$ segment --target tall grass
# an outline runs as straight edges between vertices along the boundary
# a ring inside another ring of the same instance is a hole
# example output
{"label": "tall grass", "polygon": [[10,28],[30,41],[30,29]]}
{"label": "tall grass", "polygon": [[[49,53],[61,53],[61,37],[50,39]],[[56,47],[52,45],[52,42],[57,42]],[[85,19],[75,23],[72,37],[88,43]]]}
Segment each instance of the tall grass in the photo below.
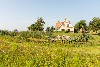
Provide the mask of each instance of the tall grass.
{"label": "tall grass", "polygon": [[49,66],[54,67],[100,67],[100,46],[94,46],[96,47],[91,46],[85,47],[87,46],[81,47],[70,47],[66,46],[66,47],[62,45],[62,46],[60,45],[56,46],[55,44],[51,44],[50,46],[40,44],[30,43],[26,42],[28,43],[19,43],[21,44],[17,43],[8,43],[2,42],[0,45],[0,67],[25,67],[23,66],[30,67],[51,67]]}
{"label": "tall grass", "polygon": [[[12,38],[9,36],[0,36],[0,67],[100,67],[100,36],[96,35],[92,35],[93,37],[94,38],[90,40],[92,43],[92,45],[86,46],[88,45],[80,46],[81,45],[76,46],[76,43],[74,47],[73,45],[75,44],[68,44],[62,45],[64,44],[59,44],[57,43],[58,44],[53,43],[49,44],[45,43],[46,44],[40,43],[28,42],[24,41],[20,43],[16,42],[17,41],[18,41],[16,37],[12,37]],[[65,35],[71,35],[74,36],[75,34],[73,35],[72,33],[70,34],[69,33]],[[53,34],[57,35],[56,33]],[[76,35],[78,35],[77,32]]]}

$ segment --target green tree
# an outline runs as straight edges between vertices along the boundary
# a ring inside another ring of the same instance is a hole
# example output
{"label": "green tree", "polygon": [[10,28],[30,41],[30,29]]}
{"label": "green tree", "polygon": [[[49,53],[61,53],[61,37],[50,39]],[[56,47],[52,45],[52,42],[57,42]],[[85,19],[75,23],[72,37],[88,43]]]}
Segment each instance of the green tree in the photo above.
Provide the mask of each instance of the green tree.
{"label": "green tree", "polygon": [[0,30],[0,34],[3,35],[9,35],[10,32],[7,30]]}
{"label": "green tree", "polygon": [[16,29],[14,29],[14,32],[18,32],[18,30]]}
{"label": "green tree", "polygon": [[53,26],[51,27],[47,27],[46,30],[46,34],[48,35],[48,39],[50,39],[51,38],[53,33],[55,29]]}
{"label": "green tree", "polygon": [[47,27],[46,30],[47,34],[48,33],[51,31],[50,27]]}
{"label": "green tree", "polygon": [[55,29],[53,25],[51,28],[52,33],[53,32],[54,32]]}
{"label": "green tree", "polygon": [[76,23],[74,27],[75,31],[75,32],[79,32],[81,30],[79,29],[86,30],[87,30],[87,27],[86,20],[80,20],[77,24]]}
{"label": "green tree", "polygon": [[51,27],[47,27],[46,30],[47,34],[49,32],[54,32],[55,29],[52,25]]}
{"label": "green tree", "polygon": [[92,20],[91,22],[90,20],[89,27],[90,32],[92,30],[97,33],[98,30],[99,32],[100,28],[100,18],[96,17],[95,16]]}
{"label": "green tree", "polygon": [[43,31],[45,29],[43,27],[45,23],[42,18],[43,17],[39,17],[35,23],[36,24],[33,24],[27,28],[31,31]]}

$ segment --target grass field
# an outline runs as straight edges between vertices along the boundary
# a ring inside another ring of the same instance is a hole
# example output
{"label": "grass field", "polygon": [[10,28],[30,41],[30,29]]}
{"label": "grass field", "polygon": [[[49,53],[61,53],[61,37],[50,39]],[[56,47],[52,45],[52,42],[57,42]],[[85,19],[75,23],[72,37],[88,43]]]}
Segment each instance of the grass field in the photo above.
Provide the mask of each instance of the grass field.
{"label": "grass field", "polygon": [[[32,42],[27,42],[17,43],[11,40],[15,39],[8,36],[3,36],[5,37],[0,36],[0,67],[100,67],[100,36],[96,35],[92,35],[93,37],[94,38],[88,41],[92,42],[92,45],[85,45],[79,46],[81,45],[72,46],[75,44],[66,44],[64,45],[51,43],[51,44],[46,43],[44,44],[42,43],[40,44]],[[64,34],[67,35],[73,36],[75,35],[79,35],[77,34],[70,33],[68,34]],[[54,35],[57,35],[57,33],[54,33]],[[65,33],[60,34],[62,35]]]}

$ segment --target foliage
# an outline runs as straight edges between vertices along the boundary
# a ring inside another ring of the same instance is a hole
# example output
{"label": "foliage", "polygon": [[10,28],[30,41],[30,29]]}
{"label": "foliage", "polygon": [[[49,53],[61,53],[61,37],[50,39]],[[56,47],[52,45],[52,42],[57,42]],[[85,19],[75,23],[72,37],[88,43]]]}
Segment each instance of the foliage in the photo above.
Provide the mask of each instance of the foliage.
{"label": "foliage", "polygon": [[19,40],[20,39],[25,41],[29,41],[29,38],[33,38],[44,39],[45,33],[44,32],[36,31],[22,31],[24,32],[19,32],[21,33],[17,36]]}
{"label": "foliage", "polygon": [[66,31],[64,30],[66,29],[61,29],[62,32]]}
{"label": "foliage", "polygon": [[54,32],[55,29],[53,25],[51,28],[51,32]]}
{"label": "foliage", "polygon": [[65,33],[71,32],[67,30],[66,29]]}
{"label": "foliage", "polygon": [[9,35],[9,31],[7,30],[0,30],[0,34],[3,35]]}
{"label": "foliage", "polygon": [[22,31],[24,32],[20,32],[20,33],[17,37],[19,38],[17,39],[28,41],[28,38],[31,36],[32,37],[29,32],[28,32]]}
{"label": "foliage", "polygon": [[53,26],[51,27],[47,27],[46,30],[47,33],[54,32],[55,28]]}
{"label": "foliage", "polygon": [[27,28],[31,31],[43,31],[44,28],[43,27],[45,23],[42,18],[41,16],[40,18],[38,18],[36,22],[34,23],[36,24],[33,24]]}
{"label": "foliage", "polygon": [[[55,43],[50,43],[48,46],[48,43],[37,43],[24,41],[20,43],[18,43],[14,42],[18,39],[15,37],[21,37],[21,39],[18,38],[21,42],[22,38],[24,40],[28,38],[33,37],[33,39],[34,39],[38,40],[38,35],[39,36],[42,38],[40,39],[39,40],[44,40],[44,39],[46,35],[46,33],[38,31],[37,32],[31,31],[31,32],[29,31],[25,32],[27,31],[22,31],[17,34],[17,36],[6,36],[8,35],[4,36],[0,35],[0,67],[24,67],[22,66],[27,67],[42,67],[40,66],[47,67],[45,66],[51,67],[49,66],[54,67],[62,67],[60,66],[69,67],[91,67],[89,66],[96,67],[94,66],[99,67],[100,67],[100,58],[99,60],[100,52],[100,36],[96,35],[92,35],[94,38],[95,39],[91,39],[92,45],[90,46],[91,45],[87,45],[79,46],[81,45],[80,43],[78,47],[76,44],[67,44],[63,45],[58,43],[54,44]],[[84,39],[84,37],[88,37],[88,35],[90,39],[90,35],[89,34],[71,33],[58,32],[58,34],[54,32],[53,37],[55,34],[55,36],[59,34],[62,35],[67,34],[65,35],[69,35],[73,37],[75,36],[79,36],[79,35],[83,37]]]}
{"label": "foliage", "polygon": [[32,43],[28,42],[27,44],[27,42],[23,43],[14,43],[10,42],[8,43],[4,41],[3,40],[0,44],[0,67],[24,67],[22,66],[28,67],[26,66],[31,67],[38,67],[36,66],[41,67],[41,66],[46,67],[46,66],[57,67],[61,66],[68,67],[91,67],[89,66],[96,67],[94,66],[99,67],[100,65],[100,57],[99,59],[100,53],[100,46],[91,46],[85,47],[87,46],[81,47],[70,47],[66,46],[66,47],[62,45],[61,46],[56,44],[57,45],[51,44],[51,46],[49,46],[41,44]]}
{"label": "foliage", "polygon": [[0,30],[0,34],[3,36],[9,35],[10,36],[17,36],[18,32],[19,31],[12,31],[4,30]]}
{"label": "foliage", "polygon": [[[54,27],[48,27],[46,30],[46,32],[43,32],[43,26],[40,22],[44,21],[39,19],[38,19],[36,23],[31,25],[29,29],[30,30],[32,31],[22,31],[20,32],[16,30],[12,31],[2,30],[0,30],[0,67],[63,67],[61,66],[66,67],[100,67],[100,35],[99,37],[100,33],[97,34],[99,35],[92,35],[84,33],[72,33],[58,32],[54,32]],[[80,44],[77,46],[78,44],[70,43],[72,44],[62,44],[58,42],[56,43],[49,43],[48,42],[49,39],[57,36],[58,35],[62,36],[63,35],[67,36],[71,36],[72,38],[77,37],[77,42],[84,42],[88,44]],[[86,25],[87,27],[86,23],[84,23],[85,21],[80,21],[76,26],[77,29],[85,28]],[[41,43],[41,41],[44,41],[48,43],[46,43]],[[90,45],[86,42],[91,42],[91,45]],[[40,25],[40,27],[36,26],[39,25]],[[99,26],[98,23],[97,26]],[[32,41],[34,40],[35,42]],[[44,22],[43,23],[44,25]],[[37,43],[38,42],[40,43]]]}
{"label": "foliage", "polygon": [[77,41],[80,42],[89,42],[87,41],[92,38],[91,37],[89,34],[83,33],[79,36],[78,37]]}
{"label": "foliage", "polygon": [[87,30],[86,20],[80,20],[77,24],[76,23],[74,27],[75,31],[75,32],[79,32],[81,30],[79,29]]}
{"label": "foliage", "polygon": [[51,32],[51,31],[50,27],[47,27],[46,30],[47,33]]}
{"label": "foliage", "polygon": [[48,35],[48,40],[50,40],[50,38],[54,37],[53,34],[53,33],[55,29],[53,26],[51,27],[47,27],[46,31],[47,37]]}
{"label": "foliage", "polygon": [[98,34],[100,37],[100,32]]}
{"label": "foliage", "polygon": [[89,25],[89,29],[97,32],[99,29],[100,31],[100,18],[96,17],[95,17],[91,20],[93,21],[90,21]]}

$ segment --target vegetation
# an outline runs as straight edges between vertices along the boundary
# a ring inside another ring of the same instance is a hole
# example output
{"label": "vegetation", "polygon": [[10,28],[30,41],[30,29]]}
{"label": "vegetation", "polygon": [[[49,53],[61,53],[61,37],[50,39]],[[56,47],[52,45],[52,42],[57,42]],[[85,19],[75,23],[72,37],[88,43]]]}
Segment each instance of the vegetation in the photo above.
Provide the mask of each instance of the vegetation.
{"label": "vegetation", "polygon": [[100,31],[100,18],[96,17],[95,17],[91,20],[93,21],[90,21],[89,25],[89,29],[94,31],[95,33],[95,30],[97,34],[97,31]]}
{"label": "vegetation", "polygon": [[[35,24],[33,24],[27,28],[31,31],[19,31],[16,29],[13,31],[4,30],[0,30],[0,67],[35,67],[100,67],[100,31],[99,33],[94,35],[94,34],[84,32],[80,33],[79,32],[79,29],[88,30],[89,30],[86,24],[86,21],[82,20],[75,25],[75,28],[78,32],[78,33],[74,33],[66,31],[60,31],[62,32],[54,31],[54,26],[50,27],[47,27],[46,32],[43,31],[44,22],[42,18],[39,18]],[[70,43],[62,43],[62,40],[59,40],[55,42],[54,43],[50,42],[52,38],[56,38],[58,35],[61,36],[65,35],[66,36],[70,36],[72,42]],[[93,29],[96,31],[100,30],[98,25],[99,21],[98,21],[97,25],[96,25],[98,29]],[[90,24],[89,26],[93,26],[91,24],[94,23],[94,22],[93,20]],[[93,30],[92,28],[91,30]]]}
{"label": "vegetation", "polygon": [[45,23],[42,18],[41,16],[40,18],[38,18],[36,22],[34,23],[36,24],[33,24],[27,28],[31,31],[43,31],[44,28],[43,27]]}
{"label": "vegetation", "polygon": [[47,33],[54,32],[55,28],[53,26],[51,27],[47,27],[46,31]]}
{"label": "vegetation", "polygon": [[[48,43],[39,43],[38,45],[38,43],[23,41],[21,43],[15,42],[16,38],[15,36],[11,38],[10,36],[2,36],[1,34],[0,39],[0,67],[11,67],[26,66],[33,67],[31,66],[38,67],[36,66],[40,67],[43,66],[41,67],[49,66],[56,67],[60,66],[60,67],[62,66],[67,67],[71,66],[72,67],[77,67],[84,66],[91,67],[89,66],[96,67],[94,66],[99,67],[100,65],[100,44],[99,39],[100,41],[100,36],[96,35],[92,35],[93,38],[88,41],[92,42],[92,44],[91,45],[85,44],[63,44],[65,45],[57,43],[56,44],[52,43],[51,42],[48,46]],[[69,35],[71,35],[73,37],[75,35],[79,35],[77,32],[76,34],[70,33],[65,34],[67,33],[64,34]],[[57,35],[57,33],[55,33],[53,34]],[[64,33],[61,33],[62,36]]]}
{"label": "vegetation", "polygon": [[81,28],[83,30],[81,31],[87,30],[87,27],[86,20],[80,20],[76,25],[75,23],[74,29],[75,27],[75,32],[79,32]]}

